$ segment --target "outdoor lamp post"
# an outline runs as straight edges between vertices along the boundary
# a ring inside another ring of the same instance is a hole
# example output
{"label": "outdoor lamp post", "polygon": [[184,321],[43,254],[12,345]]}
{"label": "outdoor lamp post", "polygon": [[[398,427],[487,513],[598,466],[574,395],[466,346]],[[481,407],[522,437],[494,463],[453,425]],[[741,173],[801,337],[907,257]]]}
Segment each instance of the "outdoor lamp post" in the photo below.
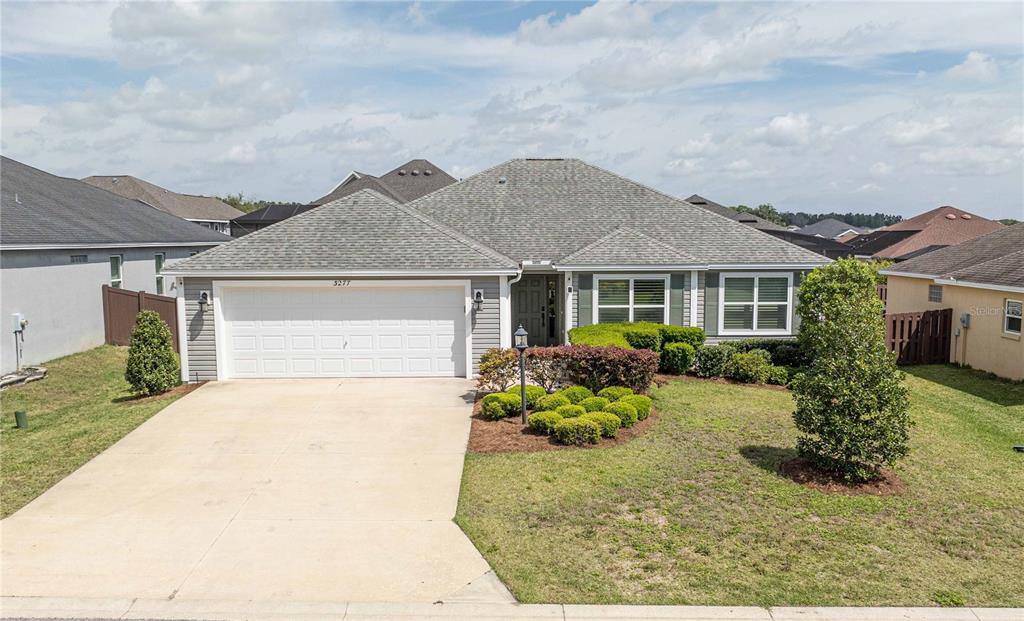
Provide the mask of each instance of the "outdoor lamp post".
{"label": "outdoor lamp post", "polygon": [[522,423],[527,425],[527,408],[525,360],[525,352],[528,346],[527,338],[528,334],[521,324],[514,334],[515,340],[515,347],[519,353],[520,382],[521,394],[521,409]]}

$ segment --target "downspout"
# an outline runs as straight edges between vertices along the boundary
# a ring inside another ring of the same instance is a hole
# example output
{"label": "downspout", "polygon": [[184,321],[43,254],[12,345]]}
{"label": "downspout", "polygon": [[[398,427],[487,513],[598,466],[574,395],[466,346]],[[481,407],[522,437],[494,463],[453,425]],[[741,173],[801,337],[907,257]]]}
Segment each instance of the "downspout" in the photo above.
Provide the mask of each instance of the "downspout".
{"label": "downspout", "polygon": [[520,281],[523,276],[523,262],[519,262],[518,273],[516,277],[508,281],[508,284],[511,288],[511,285],[516,283]]}

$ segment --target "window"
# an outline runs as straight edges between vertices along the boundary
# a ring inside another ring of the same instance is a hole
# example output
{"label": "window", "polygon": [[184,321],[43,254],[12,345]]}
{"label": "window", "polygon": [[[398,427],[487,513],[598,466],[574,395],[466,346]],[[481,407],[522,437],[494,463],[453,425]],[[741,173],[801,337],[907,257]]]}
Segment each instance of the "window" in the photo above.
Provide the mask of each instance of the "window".
{"label": "window", "polygon": [[721,291],[719,300],[719,333],[723,335],[742,334],[788,334],[790,329],[792,274],[722,274]]}
{"label": "window", "polygon": [[121,288],[123,283],[122,274],[123,255],[111,255],[109,260],[110,262],[110,276],[111,286],[117,288]]}
{"label": "window", "polygon": [[928,301],[930,302],[941,303],[943,295],[943,287],[940,285],[935,285],[933,284],[928,286]]}
{"label": "window", "polygon": [[164,278],[161,274],[165,258],[165,253],[158,253],[154,255],[154,265],[156,276],[156,286],[155,293],[161,296],[164,292]]}
{"label": "window", "polygon": [[82,264],[87,263],[87,255],[70,255],[70,264]]}
{"label": "window", "polygon": [[1024,315],[1024,301],[1008,299],[1005,302],[1004,325],[1004,332],[1011,334],[1020,335],[1022,331],[1022,315]]}
{"label": "window", "polygon": [[633,321],[645,321],[659,323],[668,323],[667,311],[668,287],[668,276],[612,276],[596,276],[597,299],[594,309],[594,323],[607,323]]}

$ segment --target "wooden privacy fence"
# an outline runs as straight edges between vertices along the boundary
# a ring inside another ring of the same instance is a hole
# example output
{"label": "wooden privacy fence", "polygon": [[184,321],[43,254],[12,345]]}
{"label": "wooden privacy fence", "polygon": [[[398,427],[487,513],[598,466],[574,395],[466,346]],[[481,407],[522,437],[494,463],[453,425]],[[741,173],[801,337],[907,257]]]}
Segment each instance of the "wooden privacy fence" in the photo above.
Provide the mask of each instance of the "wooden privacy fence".
{"label": "wooden privacy fence", "polygon": [[886,340],[889,350],[898,353],[898,363],[903,364],[932,364],[949,362],[953,312],[951,308],[936,310],[886,315]]}
{"label": "wooden privacy fence", "polygon": [[171,331],[175,352],[179,349],[176,303],[176,298],[146,293],[142,291],[133,291],[102,285],[105,343],[115,345],[129,345],[131,333],[139,313],[144,310],[156,311],[168,325]]}

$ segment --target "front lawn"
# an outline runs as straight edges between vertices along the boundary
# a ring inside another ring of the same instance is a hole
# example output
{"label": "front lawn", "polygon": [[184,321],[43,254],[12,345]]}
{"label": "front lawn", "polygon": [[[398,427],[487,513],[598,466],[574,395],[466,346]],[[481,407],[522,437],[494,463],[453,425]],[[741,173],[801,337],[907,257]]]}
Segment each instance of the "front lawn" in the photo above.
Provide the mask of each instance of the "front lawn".
{"label": "front lawn", "polygon": [[[128,348],[104,346],[45,363],[50,373],[46,379],[0,392],[0,445],[2,449],[0,456],[0,518],[10,515],[121,438],[182,395],[179,391],[152,398],[133,401],[123,375]],[[23,430],[14,428],[15,410],[27,410],[29,429]]]}
{"label": "front lawn", "polygon": [[1013,444],[1024,444],[1024,385],[989,380],[974,372],[939,366],[909,368],[913,420],[911,456],[896,470],[907,487],[899,496],[837,495],[808,489],[775,473],[777,465],[794,455],[793,402],[788,392],[683,378],[653,391],[658,418],[648,434],[616,447],[587,450],[467,455],[457,521],[521,602],[752,605],[926,605],[1024,606],[1024,518],[1024,454],[1012,452]]}

